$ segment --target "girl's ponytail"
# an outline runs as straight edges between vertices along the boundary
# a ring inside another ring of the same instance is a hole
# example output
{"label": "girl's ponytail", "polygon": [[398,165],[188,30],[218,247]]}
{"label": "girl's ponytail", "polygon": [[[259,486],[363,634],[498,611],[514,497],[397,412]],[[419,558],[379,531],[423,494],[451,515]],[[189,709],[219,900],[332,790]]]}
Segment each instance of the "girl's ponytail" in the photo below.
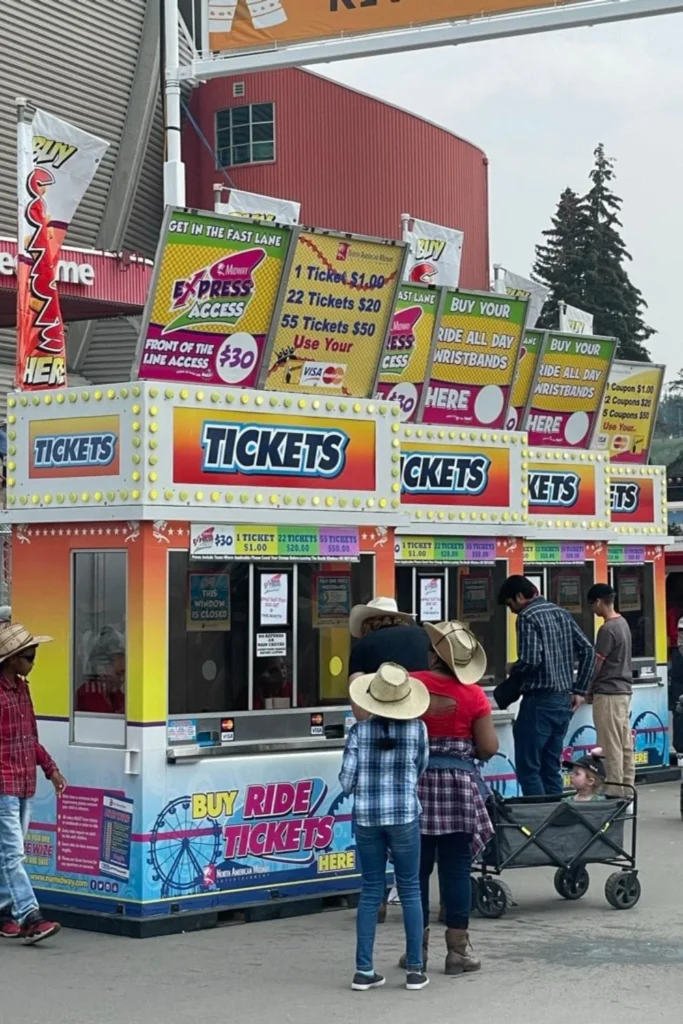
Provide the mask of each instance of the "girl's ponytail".
{"label": "girl's ponytail", "polygon": [[385,751],[396,749],[395,748],[397,744],[397,740],[389,735],[389,720],[381,718],[379,720],[381,724],[383,733],[382,737],[378,740],[379,749]]}

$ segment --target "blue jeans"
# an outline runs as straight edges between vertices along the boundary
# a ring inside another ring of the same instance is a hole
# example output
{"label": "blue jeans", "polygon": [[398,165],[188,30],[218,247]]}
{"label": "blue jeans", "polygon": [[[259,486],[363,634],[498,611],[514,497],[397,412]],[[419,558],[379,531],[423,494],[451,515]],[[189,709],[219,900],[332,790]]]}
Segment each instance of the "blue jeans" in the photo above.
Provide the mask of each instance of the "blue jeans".
{"label": "blue jeans", "polygon": [[22,923],[29,914],[38,909],[38,904],[28,875],[24,867],[24,838],[29,826],[31,807],[30,800],[12,796],[0,795],[0,912],[10,909],[15,922]]}
{"label": "blue jeans", "polygon": [[362,874],[362,886],[357,916],[356,970],[370,972],[374,969],[373,954],[378,912],[384,899],[387,858],[389,853],[392,857],[397,887],[401,903],[407,945],[406,952],[408,970],[423,970],[422,953],[423,919],[419,884],[420,840],[419,823],[417,819],[409,824],[372,827],[355,825],[356,846]]}
{"label": "blue jeans", "polygon": [[452,833],[440,835],[421,835],[420,882],[424,928],[429,927],[430,905],[430,879],[438,853],[438,867],[440,896],[444,909],[446,927],[454,929],[468,929],[472,898],[471,880],[472,858],[472,835],[464,833]]}
{"label": "blue jeans", "polygon": [[565,737],[572,715],[572,702],[571,693],[537,693],[523,695],[518,715],[513,728],[514,734],[517,776],[524,796],[562,794],[563,782],[561,770],[561,759]]}

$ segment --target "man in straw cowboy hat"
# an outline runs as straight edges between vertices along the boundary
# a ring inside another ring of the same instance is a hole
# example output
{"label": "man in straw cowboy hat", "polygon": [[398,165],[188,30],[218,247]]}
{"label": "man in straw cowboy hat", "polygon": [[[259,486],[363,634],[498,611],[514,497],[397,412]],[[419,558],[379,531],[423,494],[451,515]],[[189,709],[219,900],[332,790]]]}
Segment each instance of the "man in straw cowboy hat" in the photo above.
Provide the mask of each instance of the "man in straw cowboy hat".
{"label": "man in straw cowboy hat", "polygon": [[475,760],[487,761],[498,751],[498,739],[493,722],[491,705],[485,691],[477,685],[485,673],[487,662],[486,654],[475,636],[461,621],[424,624],[432,645],[429,670],[414,674],[426,687],[430,697],[429,707],[424,716],[430,747],[429,764],[418,785],[418,796],[422,806],[420,883],[423,912],[423,961],[428,959],[430,899],[430,877],[438,856],[440,894],[446,926],[446,947],[445,974],[456,975],[480,970],[481,962],[472,951],[469,935],[469,917],[471,905],[471,873],[473,857],[483,848],[493,833],[486,805],[487,790]]}
{"label": "man in straw cowboy hat", "polygon": [[[566,733],[573,713],[582,703],[593,674],[595,659],[594,648],[569,612],[540,596],[535,586],[525,576],[513,575],[505,581],[498,595],[498,602],[516,615],[518,659],[511,669],[508,680],[497,689],[496,696],[499,706],[503,706],[498,695],[505,690],[507,703],[511,703],[521,695],[522,699],[514,728],[516,771],[524,795],[560,795],[564,789],[560,763]],[[579,665],[574,677],[575,660]]]}
{"label": "man in straw cowboy hat", "polygon": [[384,985],[386,979],[374,969],[373,956],[378,911],[384,897],[387,857],[391,853],[401,902],[406,938],[406,989],[419,990],[428,984],[422,957],[423,924],[419,885],[420,807],[417,795],[417,784],[428,763],[428,743],[425,725],[419,719],[428,707],[429,695],[425,686],[399,665],[386,662],[376,672],[357,676],[350,685],[351,704],[369,716],[351,726],[344,752],[340,781],[343,791],[354,796],[354,815],[356,846],[361,868],[362,886],[357,918],[356,972],[352,982],[352,990],[364,991]]}
{"label": "man in straw cowboy hat", "polygon": [[388,661],[395,661],[401,664],[409,673],[427,668],[428,663],[429,641],[423,629],[416,626],[415,615],[399,611],[395,599],[380,596],[364,604],[355,605],[350,611],[349,626],[351,636],[358,640],[351,652],[349,663],[349,676],[351,681],[357,674],[376,672],[380,665]]}
{"label": "man in straw cowboy hat", "polygon": [[23,938],[27,945],[42,941],[59,930],[59,924],[43,919],[28,875],[24,867],[24,838],[29,825],[31,800],[36,790],[36,768],[41,768],[59,796],[63,793],[66,783],[53,760],[38,740],[38,732],[31,698],[26,680],[33,667],[37,646],[51,641],[51,637],[33,635],[20,623],[2,622],[0,626],[0,938]]}

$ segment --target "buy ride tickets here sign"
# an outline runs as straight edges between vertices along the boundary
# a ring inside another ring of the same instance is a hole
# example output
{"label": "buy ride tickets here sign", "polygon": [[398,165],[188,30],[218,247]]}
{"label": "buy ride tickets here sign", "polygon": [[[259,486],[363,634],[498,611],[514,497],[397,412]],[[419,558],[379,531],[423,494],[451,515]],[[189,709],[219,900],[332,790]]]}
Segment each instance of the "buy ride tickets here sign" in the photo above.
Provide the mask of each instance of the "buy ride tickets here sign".
{"label": "buy ride tickets here sign", "polygon": [[611,463],[647,463],[665,371],[665,366],[636,362],[616,361],[612,365],[602,408],[600,425],[595,445],[599,449],[609,451]]}
{"label": "buy ride tickets here sign", "polygon": [[543,343],[531,396],[527,407],[523,429],[528,431],[530,445],[571,448],[584,448],[589,446],[595,428],[617,343],[615,339],[578,336],[548,332]]}
{"label": "buy ride tickets here sign", "polygon": [[156,272],[138,345],[137,376],[141,379],[250,387],[257,383],[291,237],[290,228],[234,220],[215,214],[171,209],[167,215],[156,257]]}
{"label": "buy ride tickets here sign", "polygon": [[424,423],[453,424],[501,429],[505,424],[515,370],[527,313],[527,301],[474,292],[449,291],[446,296],[423,416]]}
{"label": "buy ride tickets here sign", "polygon": [[287,281],[285,285],[274,338],[269,352],[267,372],[261,375],[261,385],[270,390],[368,397],[372,394],[382,349],[390,322],[406,250],[404,245],[351,236],[303,230],[298,236]]}
{"label": "buy ride tickets here sign", "polygon": [[376,391],[376,397],[398,402],[401,409],[401,421],[412,422],[416,420],[429,366],[435,330],[438,319],[441,293],[433,287],[414,285],[400,287],[395,305],[392,321],[381,358],[379,382]]}
{"label": "buy ride tickets here sign", "polygon": [[488,538],[463,538],[442,536],[422,536],[408,537],[402,536],[397,538],[396,547],[396,556],[400,561],[415,562],[430,562],[493,563],[496,557],[496,540]]}

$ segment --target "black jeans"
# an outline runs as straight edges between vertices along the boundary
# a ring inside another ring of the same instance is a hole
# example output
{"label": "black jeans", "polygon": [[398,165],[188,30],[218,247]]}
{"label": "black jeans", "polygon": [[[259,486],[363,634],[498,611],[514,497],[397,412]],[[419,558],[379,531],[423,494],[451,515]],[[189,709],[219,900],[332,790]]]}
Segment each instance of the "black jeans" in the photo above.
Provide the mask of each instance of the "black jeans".
{"label": "black jeans", "polygon": [[438,852],[439,879],[441,902],[444,908],[446,927],[456,929],[468,929],[471,900],[472,836],[465,833],[452,833],[441,835],[421,835],[420,885],[423,913],[424,927],[429,926],[430,892],[430,879]]}

